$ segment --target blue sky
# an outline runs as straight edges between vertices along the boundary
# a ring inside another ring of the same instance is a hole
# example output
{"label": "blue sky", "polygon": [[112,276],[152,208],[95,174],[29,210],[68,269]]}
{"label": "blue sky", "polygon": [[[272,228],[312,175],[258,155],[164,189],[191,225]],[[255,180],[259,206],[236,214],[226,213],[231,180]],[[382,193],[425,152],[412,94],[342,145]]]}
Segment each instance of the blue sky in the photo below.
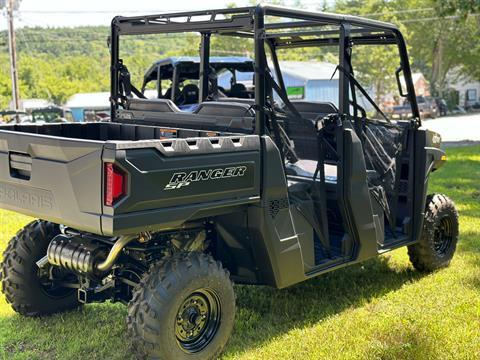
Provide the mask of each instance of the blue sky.
{"label": "blue sky", "polygon": [[[220,8],[226,7],[227,4],[234,2],[239,6],[244,6],[252,3],[248,0],[207,0],[203,1],[195,0],[179,0],[175,1],[157,0],[84,0],[80,1],[64,0],[22,0],[19,11],[17,14],[16,27],[30,26],[57,27],[87,25],[109,25],[111,18],[116,15],[133,15],[143,13],[154,13],[181,10],[194,10]],[[313,9],[319,5],[322,1],[306,0],[301,1],[308,7]],[[0,21],[0,29],[5,29],[5,21]],[[292,5],[295,0],[287,0],[286,3]]]}

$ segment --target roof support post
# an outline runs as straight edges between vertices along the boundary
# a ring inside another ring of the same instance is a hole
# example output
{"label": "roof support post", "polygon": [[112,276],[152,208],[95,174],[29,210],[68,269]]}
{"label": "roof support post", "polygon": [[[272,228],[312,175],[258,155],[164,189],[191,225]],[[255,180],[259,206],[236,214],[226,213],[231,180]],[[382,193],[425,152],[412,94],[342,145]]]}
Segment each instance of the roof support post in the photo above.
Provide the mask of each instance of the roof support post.
{"label": "roof support post", "polygon": [[257,108],[256,115],[256,124],[255,128],[258,135],[263,136],[265,133],[265,113],[263,110],[265,107],[266,94],[265,79],[265,72],[267,67],[265,54],[264,43],[265,26],[264,21],[265,13],[263,8],[260,5],[255,8],[254,27],[254,33],[255,71],[255,104]]}
{"label": "roof support post", "polygon": [[201,33],[200,58],[200,65],[199,82],[200,86],[199,97],[199,102],[203,102],[208,97],[209,91],[209,83],[210,65],[209,67],[210,59],[210,39],[211,33]]}
{"label": "roof support post", "polygon": [[111,121],[115,120],[116,114],[118,107],[118,94],[119,90],[118,85],[118,67],[117,69],[119,54],[119,38],[118,29],[115,23],[115,18],[112,22],[110,38],[109,44],[110,48],[111,58],[111,64],[110,69],[111,79],[110,83],[111,89],[110,99],[111,109]]}
{"label": "roof support post", "polygon": [[179,94],[178,92],[179,86],[179,77],[178,64],[173,66],[172,83],[171,101],[175,103],[175,101],[177,98]]}
{"label": "roof support post", "polygon": [[[162,90],[161,73],[161,67],[159,64],[157,67],[157,98],[161,98],[162,96]],[[143,93],[143,88],[142,91]]]}
{"label": "roof support post", "polygon": [[339,71],[339,110],[340,114],[344,114],[348,116],[350,114],[349,95],[349,78],[345,74],[345,70],[350,73],[351,69],[348,60],[348,53],[350,46],[350,35],[351,25],[347,23],[341,23],[340,27],[339,50],[339,64],[343,67],[344,71]]}

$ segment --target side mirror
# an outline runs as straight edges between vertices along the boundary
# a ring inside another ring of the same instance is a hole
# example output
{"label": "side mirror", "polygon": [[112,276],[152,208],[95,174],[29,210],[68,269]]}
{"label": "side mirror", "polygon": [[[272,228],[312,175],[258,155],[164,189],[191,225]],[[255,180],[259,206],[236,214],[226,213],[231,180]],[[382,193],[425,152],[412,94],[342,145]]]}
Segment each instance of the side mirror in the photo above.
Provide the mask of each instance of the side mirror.
{"label": "side mirror", "polygon": [[107,41],[107,46],[109,50],[109,51],[111,55],[111,37],[109,36],[107,36],[107,40],[106,43]]}

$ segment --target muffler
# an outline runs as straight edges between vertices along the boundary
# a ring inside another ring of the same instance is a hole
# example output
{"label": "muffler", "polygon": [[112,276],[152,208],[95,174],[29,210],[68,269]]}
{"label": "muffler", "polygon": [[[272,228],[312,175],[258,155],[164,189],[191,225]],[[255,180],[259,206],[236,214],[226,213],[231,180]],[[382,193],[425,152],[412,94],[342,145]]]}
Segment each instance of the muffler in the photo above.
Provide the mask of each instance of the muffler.
{"label": "muffler", "polygon": [[[135,235],[129,236],[122,236],[118,238],[110,250],[104,243],[93,242],[82,237],[61,234],[53,238],[48,247],[47,252],[46,259],[50,264],[64,268],[80,275],[90,275],[97,276],[110,270],[113,266],[120,255],[123,249],[128,243],[137,238]],[[46,262],[42,259],[36,264],[40,266]]]}

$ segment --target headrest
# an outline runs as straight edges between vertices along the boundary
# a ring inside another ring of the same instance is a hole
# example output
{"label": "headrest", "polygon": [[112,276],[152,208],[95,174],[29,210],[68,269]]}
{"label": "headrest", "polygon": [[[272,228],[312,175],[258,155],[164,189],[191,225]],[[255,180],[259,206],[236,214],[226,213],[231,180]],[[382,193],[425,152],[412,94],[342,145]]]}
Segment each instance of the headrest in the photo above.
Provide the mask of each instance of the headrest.
{"label": "headrest", "polygon": [[231,87],[230,94],[233,97],[244,98],[249,98],[246,87],[244,84],[240,83],[236,83]]}
{"label": "headrest", "polygon": [[183,104],[188,104],[197,103],[199,99],[199,89],[197,85],[193,84],[187,84],[183,87],[182,92],[182,94],[184,98]]}

